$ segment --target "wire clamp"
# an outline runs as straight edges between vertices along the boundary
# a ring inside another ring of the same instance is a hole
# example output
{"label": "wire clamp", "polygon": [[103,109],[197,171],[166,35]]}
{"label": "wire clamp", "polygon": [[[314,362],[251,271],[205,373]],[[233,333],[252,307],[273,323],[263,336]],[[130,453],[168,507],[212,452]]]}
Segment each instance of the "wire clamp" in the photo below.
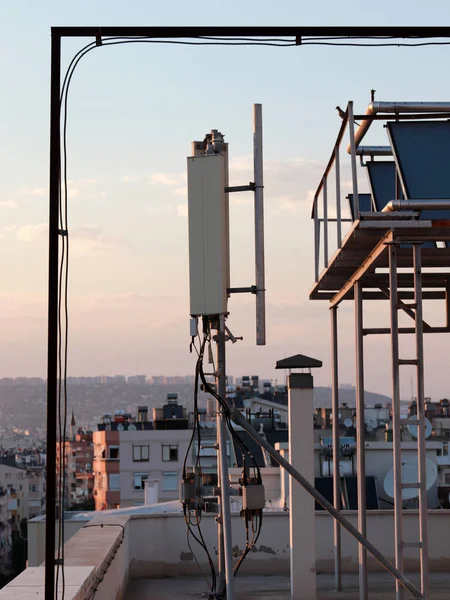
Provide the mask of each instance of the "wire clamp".
{"label": "wire clamp", "polygon": [[66,229],[58,229],[58,234],[64,237],[68,237],[68,230]]}

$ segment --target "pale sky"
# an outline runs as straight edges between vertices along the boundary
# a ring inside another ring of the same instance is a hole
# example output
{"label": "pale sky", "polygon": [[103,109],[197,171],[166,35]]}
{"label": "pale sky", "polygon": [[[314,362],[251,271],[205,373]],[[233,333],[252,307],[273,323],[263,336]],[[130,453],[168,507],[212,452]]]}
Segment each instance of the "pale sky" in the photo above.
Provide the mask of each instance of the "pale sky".
{"label": "pale sky", "polygon": [[[235,375],[277,376],[273,368],[277,359],[299,352],[324,360],[324,368],[315,375],[317,384],[330,384],[329,312],[326,304],[307,300],[313,279],[311,200],[341,123],[334,107],[353,99],[357,113],[364,111],[370,99],[370,89],[377,89],[377,100],[450,100],[450,84],[444,75],[450,48],[387,49],[311,47],[289,48],[209,48],[138,44],[96,49],[79,64],[70,93],[68,130],[69,228],[71,233],[69,374],[185,374],[194,372],[194,358],[189,352],[187,231],[185,173],[191,142],[216,127],[226,134],[231,156],[231,183],[244,184],[251,180],[252,103],[262,102],[264,125],[267,318],[267,347],[255,347],[254,297],[232,297],[229,328],[245,340],[228,349],[228,371]],[[45,376],[46,366],[50,29],[51,25],[292,25],[329,25],[434,25],[449,22],[450,6],[446,1],[427,3],[414,1],[384,4],[355,1],[306,3],[294,1],[167,2],[100,0],[71,3],[49,0],[3,1],[0,64],[2,91],[0,98],[0,278],[0,376]],[[246,286],[254,284],[252,196],[242,195],[232,198],[231,217],[232,286]],[[448,336],[426,338],[427,366],[427,394],[437,399],[449,394],[446,373],[450,343]],[[379,338],[366,341],[366,388],[390,394],[389,340]],[[341,325],[341,381],[354,383],[353,306],[349,302],[339,310]],[[367,323],[388,323],[388,303],[367,303]],[[63,40],[63,69],[75,52],[91,40]],[[433,325],[443,324],[444,308],[440,304],[427,306],[426,313]],[[380,125],[367,136],[367,143],[384,143],[384,131]],[[402,397],[411,395],[410,374],[404,374]],[[344,164],[344,184],[349,178],[348,164]]]}

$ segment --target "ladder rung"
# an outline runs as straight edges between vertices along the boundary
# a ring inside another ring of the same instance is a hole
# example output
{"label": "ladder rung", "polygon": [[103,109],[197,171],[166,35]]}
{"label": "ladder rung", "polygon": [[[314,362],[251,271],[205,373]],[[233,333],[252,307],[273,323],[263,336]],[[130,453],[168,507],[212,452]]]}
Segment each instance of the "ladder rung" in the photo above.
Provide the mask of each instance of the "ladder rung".
{"label": "ladder rung", "polygon": [[418,363],[417,359],[399,359],[398,362],[399,365],[417,365]]}
{"label": "ladder rung", "polygon": [[401,483],[401,488],[404,489],[416,489],[420,488],[420,483],[416,482],[409,483],[409,482],[407,483]]}
{"label": "ladder rung", "polygon": [[402,547],[405,548],[422,548],[423,546],[423,542],[419,541],[411,541],[407,542],[401,542]]}

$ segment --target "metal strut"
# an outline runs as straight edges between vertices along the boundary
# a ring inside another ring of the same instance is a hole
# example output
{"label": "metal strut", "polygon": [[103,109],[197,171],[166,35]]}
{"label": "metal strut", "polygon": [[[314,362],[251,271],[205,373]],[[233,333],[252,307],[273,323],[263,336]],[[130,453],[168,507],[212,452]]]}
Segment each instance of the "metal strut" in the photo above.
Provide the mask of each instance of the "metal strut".
{"label": "metal strut", "polygon": [[267,440],[259,435],[257,431],[250,425],[242,414],[235,407],[230,407],[231,416],[234,423],[240,426],[282,467],[329,513],[375,558],[378,562],[416,598],[420,600],[428,600],[426,596],[422,594],[408,578],[386,559],[384,555],[344,517],[334,507],[328,500],[320,494],[310,482],[273,448]]}

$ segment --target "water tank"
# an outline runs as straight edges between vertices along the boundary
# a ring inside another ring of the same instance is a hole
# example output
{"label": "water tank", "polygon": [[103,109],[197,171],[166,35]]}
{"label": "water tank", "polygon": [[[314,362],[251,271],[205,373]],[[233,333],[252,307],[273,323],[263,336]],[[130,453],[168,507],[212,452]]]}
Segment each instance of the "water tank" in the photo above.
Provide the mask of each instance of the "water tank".
{"label": "water tank", "polygon": [[141,422],[147,422],[148,420],[148,406],[138,406],[138,421]]}
{"label": "water tank", "polygon": [[[339,463],[339,471],[340,477],[348,476],[352,476],[357,474],[357,466],[355,460],[355,464],[350,460],[341,461]],[[333,476],[333,465],[332,461],[322,461],[322,476]]]}

